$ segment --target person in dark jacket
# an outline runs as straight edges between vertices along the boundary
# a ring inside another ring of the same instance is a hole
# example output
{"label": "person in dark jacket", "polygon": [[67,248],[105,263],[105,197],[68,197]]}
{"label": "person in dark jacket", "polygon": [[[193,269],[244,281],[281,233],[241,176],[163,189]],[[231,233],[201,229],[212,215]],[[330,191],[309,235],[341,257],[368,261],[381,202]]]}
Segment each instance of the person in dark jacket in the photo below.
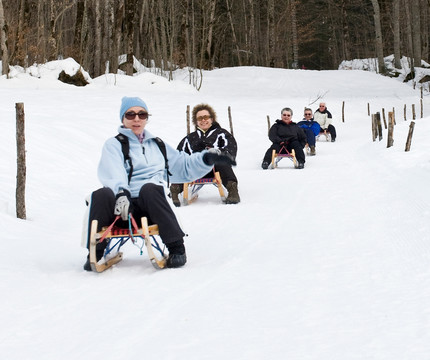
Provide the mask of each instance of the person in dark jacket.
{"label": "person in dark jacket", "polygon": [[272,143],[271,147],[266,152],[263,160],[262,167],[263,169],[267,169],[272,159],[272,151],[274,150],[278,153],[284,145],[289,152],[290,152],[294,149],[298,165],[297,169],[304,169],[305,155],[303,149],[305,146],[307,141],[306,136],[302,128],[292,121],[293,110],[287,107],[281,110],[282,120],[276,120],[275,124],[269,129],[269,138]]}
{"label": "person in dark jacket", "polygon": [[320,132],[321,128],[318,122],[314,121],[312,114],[312,109],[308,108],[305,108],[304,113],[304,117],[302,121],[298,122],[299,127],[303,128],[307,139],[307,143],[310,148],[310,155],[312,156],[316,155],[316,137]]}
{"label": "person in dark jacket", "polygon": [[330,134],[331,136],[331,142],[335,142],[336,136],[336,130],[334,126],[332,124],[332,114],[327,110],[326,103],[322,101],[319,105],[319,108],[315,111],[314,116],[314,120],[320,124],[322,131],[326,132],[327,130]]}
{"label": "person in dark jacket", "polygon": [[[231,133],[221,127],[217,120],[217,115],[213,108],[207,104],[199,104],[194,107],[192,111],[192,121],[195,127],[195,131],[183,138],[176,149],[191,154],[213,148],[219,150],[224,154],[227,153],[235,160],[237,152],[237,144],[235,139]],[[225,164],[216,164],[213,169],[219,173],[224,187],[228,190],[228,195],[225,202],[228,204],[235,204],[240,202],[240,197],[238,191],[238,181],[236,176],[233,171],[232,166]],[[178,207],[180,206],[179,194],[183,191],[183,184],[172,184],[170,188],[173,203]],[[215,176],[212,170],[202,178],[211,178]]]}

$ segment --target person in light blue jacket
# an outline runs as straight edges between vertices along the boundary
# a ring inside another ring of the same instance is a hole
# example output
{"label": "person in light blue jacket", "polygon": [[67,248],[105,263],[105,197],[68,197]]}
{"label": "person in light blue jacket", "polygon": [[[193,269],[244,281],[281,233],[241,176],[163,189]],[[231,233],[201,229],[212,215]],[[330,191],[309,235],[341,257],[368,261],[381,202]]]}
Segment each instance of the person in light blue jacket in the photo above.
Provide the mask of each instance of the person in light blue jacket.
{"label": "person in light blue jacket", "polygon": [[[228,154],[217,152],[206,151],[190,154],[180,152],[165,143],[166,160],[161,150],[154,135],[145,129],[149,115],[148,108],[145,102],[137,97],[124,97],[121,102],[120,117],[122,124],[117,131],[128,140],[131,163],[125,159],[121,142],[115,137],[108,139],[103,146],[102,153],[98,168],[98,176],[103,188],[97,190],[92,193],[89,208],[89,225],[95,218],[98,222],[98,231],[105,226],[109,226],[114,220],[116,216],[120,216],[124,227],[128,226],[127,220],[130,212],[137,221],[143,216],[149,217],[150,222],[158,224],[160,236],[169,251],[169,256],[166,263],[167,267],[174,268],[183,266],[187,260],[183,238],[184,234],[168,201],[164,192],[167,175],[171,182],[179,183],[190,182],[202,177],[210,171],[216,163],[235,165],[234,159]],[[98,260],[102,258],[106,242],[97,245],[96,254]],[[88,257],[83,269],[91,272],[91,266]],[[87,240],[87,248],[89,241],[89,236]]]}

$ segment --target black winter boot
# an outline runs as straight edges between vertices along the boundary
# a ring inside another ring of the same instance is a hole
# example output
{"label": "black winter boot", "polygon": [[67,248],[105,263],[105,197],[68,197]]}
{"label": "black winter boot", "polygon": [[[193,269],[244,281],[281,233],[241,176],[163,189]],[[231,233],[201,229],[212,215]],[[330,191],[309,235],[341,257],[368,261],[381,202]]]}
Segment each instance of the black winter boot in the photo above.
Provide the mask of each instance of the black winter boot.
{"label": "black winter boot", "polygon": [[[102,243],[100,243],[96,245],[96,258],[98,262],[102,257],[103,257],[105,248],[106,248],[106,243],[105,241]],[[87,259],[83,267],[85,271],[92,271],[92,270],[89,257],[90,257],[88,253],[87,258]]]}
{"label": "black winter boot", "polygon": [[187,259],[184,244],[183,239],[167,244],[166,245],[166,246],[169,252],[169,256],[167,260],[166,265],[168,268],[175,268],[183,266],[186,263]]}

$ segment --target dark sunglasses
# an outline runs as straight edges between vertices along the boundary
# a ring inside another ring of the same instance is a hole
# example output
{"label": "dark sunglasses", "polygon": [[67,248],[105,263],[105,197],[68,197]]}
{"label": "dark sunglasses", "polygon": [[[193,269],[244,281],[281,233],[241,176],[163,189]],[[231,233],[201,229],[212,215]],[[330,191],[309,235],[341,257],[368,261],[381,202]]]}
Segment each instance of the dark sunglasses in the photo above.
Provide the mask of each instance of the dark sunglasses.
{"label": "dark sunglasses", "polygon": [[199,116],[197,117],[197,121],[207,120],[211,118],[211,116],[209,115],[202,115],[204,116]]}
{"label": "dark sunglasses", "polygon": [[312,113],[305,113],[305,117],[307,115],[312,115]]}
{"label": "dark sunglasses", "polygon": [[124,115],[127,120],[134,120],[137,115],[140,120],[146,120],[148,117],[148,113],[146,112],[141,111],[137,113],[133,111],[129,112],[126,112]]}

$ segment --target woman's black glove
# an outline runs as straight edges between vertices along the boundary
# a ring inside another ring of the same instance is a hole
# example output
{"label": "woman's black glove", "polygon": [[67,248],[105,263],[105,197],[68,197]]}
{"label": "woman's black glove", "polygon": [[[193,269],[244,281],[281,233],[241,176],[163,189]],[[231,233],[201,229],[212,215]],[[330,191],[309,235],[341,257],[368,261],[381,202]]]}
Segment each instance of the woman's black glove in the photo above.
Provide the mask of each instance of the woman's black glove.
{"label": "woman's black glove", "polygon": [[216,149],[211,149],[203,155],[203,160],[206,165],[213,165],[220,164],[231,165],[235,166],[236,162],[232,155],[231,155],[227,152],[222,152]]}

